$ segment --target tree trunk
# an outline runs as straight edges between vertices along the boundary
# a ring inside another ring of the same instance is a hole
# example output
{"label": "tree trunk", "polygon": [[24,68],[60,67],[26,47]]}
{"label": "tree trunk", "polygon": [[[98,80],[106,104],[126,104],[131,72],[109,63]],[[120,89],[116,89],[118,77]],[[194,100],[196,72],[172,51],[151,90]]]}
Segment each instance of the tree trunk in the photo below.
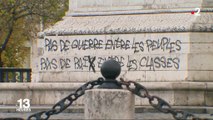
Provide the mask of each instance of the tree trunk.
{"label": "tree trunk", "polygon": [[[6,46],[12,34],[13,30],[13,22],[12,24],[9,28],[9,30],[7,34],[1,47],[0,48],[0,68],[1,68],[2,68],[4,63],[3,64],[2,58],[2,54],[3,52],[6,48]],[[0,70],[0,82],[5,82],[3,81],[4,75],[4,74],[2,70],[3,69],[1,69]]]}
{"label": "tree trunk", "polygon": [[13,31],[13,22],[10,27],[9,25],[9,30],[6,36],[2,45],[0,49],[0,67],[3,67],[2,54],[5,49],[6,49],[7,43],[8,43]]}
{"label": "tree trunk", "polygon": [[0,50],[0,67],[3,67],[2,56],[1,58],[2,54],[2,50]]}

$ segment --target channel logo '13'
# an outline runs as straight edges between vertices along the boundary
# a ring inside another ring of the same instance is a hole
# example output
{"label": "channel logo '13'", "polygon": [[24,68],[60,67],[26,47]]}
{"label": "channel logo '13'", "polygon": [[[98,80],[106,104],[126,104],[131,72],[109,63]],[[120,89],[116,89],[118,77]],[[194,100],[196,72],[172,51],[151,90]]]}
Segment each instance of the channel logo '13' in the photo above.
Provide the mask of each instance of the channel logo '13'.
{"label": "channel logo '13'", "polygon": [[21,112],[31,112],[30,104],[30,100],[28,99],[21,99],[17,100],[18,105],[17,106],[16,111]]}

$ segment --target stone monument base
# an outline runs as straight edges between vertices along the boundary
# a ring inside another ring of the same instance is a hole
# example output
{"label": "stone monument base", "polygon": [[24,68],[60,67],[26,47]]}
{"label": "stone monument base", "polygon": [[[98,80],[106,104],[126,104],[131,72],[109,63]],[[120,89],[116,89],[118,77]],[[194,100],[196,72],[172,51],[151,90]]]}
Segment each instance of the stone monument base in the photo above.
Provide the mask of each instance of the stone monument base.
{"label": "stone monument base", "polygon": [[[68,95],[82,85],[84,83],[22,83],[18,84],[14,83],[3,83],[5,84],[0,84],[0,105],[7,105],[16,106],[17,102],[17,100],[26,98],[31,100],[31,105],[51,105],[55,104],[55,103]],[[175,106],[213,106],[213,83],[211,82],[139,82],[143,85],[149,90],[151,95],[156,95],[166,100],[170,105]],[[138,97],[135,97],[135,105],[138,106],[149,105],[149,103],[147,99],[142,99]],[[74,102],[73,105],[82,106],[84,105],[84,96],[78,99],[77,102]]]}

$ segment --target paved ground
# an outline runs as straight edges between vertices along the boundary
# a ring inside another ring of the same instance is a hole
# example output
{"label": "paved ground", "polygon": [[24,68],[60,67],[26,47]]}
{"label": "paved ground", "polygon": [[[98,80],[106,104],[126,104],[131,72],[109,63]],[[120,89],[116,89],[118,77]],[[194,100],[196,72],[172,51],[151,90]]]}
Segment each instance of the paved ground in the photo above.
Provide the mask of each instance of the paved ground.
{"label": "paved ground", "polygon": [[[135,118],[137,119],[150,120],[171,120],[173,119],[171,115],[162,114],[156,113],[147,113],[143,114],[136,114]],[[62,114],[51,116],[51,118],[49,119],[56,120],[62,120],[60,119],[67,120],[75,120],[82,119],[84,118],[84,114],[82,113],[62,113]],[[20,114],[8,113],[6,114],[0,114],[0,118],[5,118],[6,116],[9,117],[19,117],[24,118],[26,119],[29,114]]]}
{"label": "paved ground", "polygon": [[[174,120],[173,118],[170,114],[154,113],[138,113],[135,115],[135,119],[142,120]],[[82,113],[62,113],[58,115],[55,115],[51,116],[50,120],[77,120],[84,119],[84,114]],[[25,118],[25,119],[31,114],[27,113],[0,113],[0,118],[8,118],[6,117],[14,118],[12,117]],[[208,120],[213,120],[213,116],[212,116],[205,114],[195,114],[198,115],[200,117],[204,118],[208,118]]]}
{"label": "paved ground", "polygon": [[[135,111],[136,109],[135,119],[146,120],[174,120],[174,119],[171,114],[166,114],[160,113],[152,108],[151,106],[139,106],[141,107],[136,107]],[[51,116],[50,120],[75,120],[84,119],[83,108],[81,107],[72,106],[72,107],[67,108],[64,112],[57,115],[55,115]],[[190,112],[197,113],[199,114],[194,114],[202,118],[208,118],[208,120],[213,120],[213,107],[208,107],[190,106],[173,106],[173,108],[180,109]],[[15,118],[13,117],[23,118],[25,119],[33,113],[18,113],[14,110],[16,110],[16,107],[14,106],[4,106],[0,105],[0,119],[1,120],[1,118]],[[45,110],[45,111],[50,109],[53,106],[31,106],[32,112],[36,112]],[[212,114],[212,116],[209,115]]]}

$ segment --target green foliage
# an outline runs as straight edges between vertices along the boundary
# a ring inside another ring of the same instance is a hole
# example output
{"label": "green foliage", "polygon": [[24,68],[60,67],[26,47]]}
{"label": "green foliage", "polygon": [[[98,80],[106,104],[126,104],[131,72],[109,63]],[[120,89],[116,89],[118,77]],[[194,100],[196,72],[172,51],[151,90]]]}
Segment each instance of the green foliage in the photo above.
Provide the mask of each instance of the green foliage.
{"label": "green foliage", "polygon": [[[29,48],[27,48],[25,43],[33,40],[36,39],[36,36],[40,29],[41,19],[45,27],[49,27],[48,26],[53,24],[58,21],[65,15],[65,11],[67,11],[68,7],[68,0],[0,0],[0,62],[3,62],[3,66],[6,67],[21,67],[26,56],[29,56],[30,52],[29,53]],[[9,33],[11,32],[12,34]]]}
{"label": "green foliage", "polygon": [[21,67],[25,58],[29,53],[27,49],[27,47],[25,47],[25,42],[29,41],[28,40],[28,36],[24,33],[26,32],[24,28],[21,28],[21,26],[25,23],[19,22],[22,20],[18,21],[16,25],[14,26],[14,30],[13,34],[10,39],[7,46],[7,49],[5,49],[2,55],[3,63],[4,61],[4,66],[9,67]]}

